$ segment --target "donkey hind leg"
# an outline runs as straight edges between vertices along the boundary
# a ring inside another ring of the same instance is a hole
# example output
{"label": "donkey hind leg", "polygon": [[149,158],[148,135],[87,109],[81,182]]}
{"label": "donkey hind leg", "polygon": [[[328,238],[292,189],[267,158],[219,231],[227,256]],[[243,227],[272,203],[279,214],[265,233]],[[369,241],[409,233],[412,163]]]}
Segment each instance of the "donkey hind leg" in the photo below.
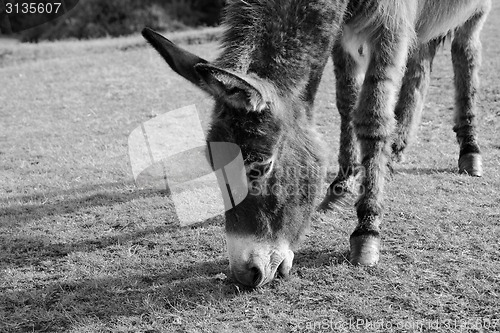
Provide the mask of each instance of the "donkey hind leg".
{"label": "donkey hind leg", "polygon": [[409,50],[409,38],[405,33],[383,29],[378,37],[373,43],[373,51],[360,95],[359,107],[356,108],[353,119],[356,135],[360,142],[360,152],[365,175],[362,185],[362,193],[356,205],[358,220],[358,224],[350,238],[350,259],[352,264],[369,265],[375,265],[379,259],[380,237],[380,226],[383,210],[383,190],[390,151],[390,144],[394,126],[394,112],[397,100],[397,96],[404,74],[404,70]]}
{"label": "donkey hind leg", "polygon": [[430,74],[433,60],[440,40],[436,40],[422,45],[413,51],[408,60],[407,65],[395,111],[395,117],[397,122],[392,144],[392,162],[401,162],[403,158],[403,154],[411,139],[420,121],[425,99],[430,82]]}
{"label": "donkey hind leg", "polygon": [[306,114],[309,121],[313,121],[313,111],[314,101],[319,85],[321,81],[324,69],[328,59],[327,57],[322,63],[313,68],[312,68],[308,82],[302,94],[302,98],[307,102],[307,107]]}
{"label": "donkey hind leg", "polygon": [[459,172],[468,174],[472,176],[482,176],[482,161],[479,147],[477,141],[476,100],[479,83],[478,73],[481,59],[481,44],[479,36],[484,21],[486,17],[487,12],[479,12],[468,21],[461,27],[456,30],[452,45],[452,59],[454,71],[455,97],[455,123],[454,128],[460,148],[459,163]]}
{"label": "donkey hind leg", "polygon": [[366,56],[360,55],[357,60],[347,51],[343,47],[339,41],[334,45],[332,54],[333,58],[336,81],[336,101],[341,120],[341,131],[338,160],[339,170],[335,179],[329,187],[326,195],[319,207],[320,210],[328,210],[335,206],[340,207],[353,206],[345,198],[347,193],[352,192],[351,188],[355,186],[355,179],[359,170],[357,141],[352,121],[352,117],[355,109],[358,103],[358,99],[364,77],[365,68]]}

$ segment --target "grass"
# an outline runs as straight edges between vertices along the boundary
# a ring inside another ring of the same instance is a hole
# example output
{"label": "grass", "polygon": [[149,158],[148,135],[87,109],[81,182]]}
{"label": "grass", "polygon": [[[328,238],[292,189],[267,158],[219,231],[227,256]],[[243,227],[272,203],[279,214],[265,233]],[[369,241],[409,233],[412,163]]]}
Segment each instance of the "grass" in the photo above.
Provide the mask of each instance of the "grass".
{"label": "grass", "polygon": [[[86,41],[72,40],[53,42],[45,41],[35,44],[26,43],[21,45],[16,39],[0,38],[0,41],[3,46],[0,49],[0,66],[14,65],[30,61],[39,61],[58,58],[67,58],[73,56],[77,57],[86,54],[104,53],[116,50],[125,51],[137,48],[141,48],[145,47],[147,43],[139,34],[118,38],[100,38]],[[180,31],[168,33],[169,39],[176,43],[191,44],[199,44],[218,40],[223,30],[218,27],[208,27],[195,30]]]}
{"label": "grass", "polygon": [[[452,130],[453,96],[449,45],[437,56],[432,77],[432,85],[417,138],[387,188],[387,210],[383,227],[382,262],[375,268],[352,267],[345,259],[349,236],[355,225],[354,209],[317,216],[305,242],[297,253],[290,280],[278,280],[255,291],[242,289],[229,278],[221,216],[200,225],[178,228],[171,200],[164,192],[134,186],[127,154],[127,135],[143,122],[159,114],[190,104],[206,105],[206,97],[170,70],[152,50],[142,47],[115,47],[128,41],[65,42],[39,46],[46,54],[36,59],[37,46],[8,45],[12,58],[0,62],[0,223],[0,332],[259,332],[263,331],[414,332],[500,332],[498,309],[500,302],[500,152],[499,69],[500,38],[497,33],[500,6],[496,5],[483,33],[484,56],[479,99],[480,138],[485,164],[483,178],[470,178],[456,173],[458,150]],[[319,93],[317,121],[334,161],[338,147],[339,120],[334,103],[332,66],[329,62]],[[185,46],[191,51],[211,59],[219,52],[215,43]],[[329,168],[335,173],[336,163]]]}

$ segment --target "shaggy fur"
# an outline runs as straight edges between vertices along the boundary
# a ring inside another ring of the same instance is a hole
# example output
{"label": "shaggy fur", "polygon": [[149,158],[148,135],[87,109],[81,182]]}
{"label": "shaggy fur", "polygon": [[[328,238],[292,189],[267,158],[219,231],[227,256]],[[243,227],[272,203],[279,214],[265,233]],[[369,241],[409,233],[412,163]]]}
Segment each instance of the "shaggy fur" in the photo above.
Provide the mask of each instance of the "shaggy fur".
{"label": "shaggy fur", "polygon": [[252,195],[226,214],[226,232],[233,234],[254,235],[262,239],[287,239],[292,245],[296,244],[309,222],[321,185],[323,165],[320,146],[310,121],[313,100],[334,41],[340,31],[346,4],[340,1],[321,1],[297,0],[293,1],[235,0],[227,3],[225,24],[226,28],[223,40],[223,51],[214,64],[219,67],[256,78],[262,84],[268,84],[275,88],[275,94],[264,97],[268,106],[264,112],[257,113],[228,108],[224,99],[217,104],[208,140],[234,142],[240,146],[247,166]]}
{"label": "shaggy fur", "polygon": [[[337,177],[331,186],[321,207],[327,207],[339,201],[346,192],[348,180],[352,177],[357,163],[361,162],[366,175],[362,185],[363,193],[357,204],[359,224],[351,238],[351,259],[354,263],[373,264],[378,260],[378,242],[380,220],[383,212],[382,201],[384,178],[389,160],[391,143],[393,159],[399,160],[420,117],[428,86],[432,62],[437,47],[447,36],[452,39],[452,56],[455,73],[456,103],[455,131],[460,145],[459,171],[477,176],[481,176],[481,161],[476,137],[475,102],[478,80],[477,74],[480,62],[480,46],[479,33],[490,8],[490,0],[476,0],[436,1],[428,0],[412,1],[380,0],[376,1],[350,1],[348,8],[349,13],[344,23],[344,34],[334,49],[333,56],[337,81],[338,98],[337,103],[341,116],[341,150],[339,156],[340,169]],[[360,155],[358,160],[355,139],[359,139]]]}
{"label": "shaggy fur", "polygon": [[[475,127],[475,98],[478,85],[477,73],[480,61],[479,33],[490,6],[490,0],[419,0],[411,1],[389,0],[228,0],[222,53],[212,64],[179,48],[152,31],[144,30],[143,35],[162,55],[174,70],[212,95],[216,101],[208,140],[236,143],[241,149],[245,162],[250,194],[243,202],[226,213],[226,234],[268,242],[297,244],[309,222],[322,181],[322,166],[321,149],[311,122],[314,97],[329,55],[333,57],[337,82],[337,104],[341,117],[341,135],[339,158],[340,170],[321,206],[327,209],[346,193],[348,182],[359,169],[364,171],[363,191],[357,203],[358,224],[351,237],[351,261],[355,264],[373,265],[378,261],[380,224],[383,212],[383,187],[392,145],[393,155],[399,157],[405,148],[422,111],[435,49],[442,39],[454,32],[452,48],[456,91],[456,112],[455,129],[461,148],[461,170],[478,175],[480,160]],[[251,268],[243,281],[257,281]]]}

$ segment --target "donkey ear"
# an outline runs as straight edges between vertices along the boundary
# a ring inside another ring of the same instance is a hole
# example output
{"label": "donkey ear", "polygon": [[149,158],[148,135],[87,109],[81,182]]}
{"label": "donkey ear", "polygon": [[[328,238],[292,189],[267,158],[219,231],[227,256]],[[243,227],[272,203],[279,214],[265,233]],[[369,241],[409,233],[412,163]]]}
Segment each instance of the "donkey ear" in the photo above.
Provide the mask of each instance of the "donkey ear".
{"label": "donkey ear", "polygon": [[195,65],[200,64],[207,63],[207,61],[179,47],[155,31],[149,28],[144,28],[142,32],[143,37],[150,43],[167,62],[173,70],[191,82],[200,87],[202,82],[195,69]]}
{"label": "donkey ear", "polygon": [[246,79],[236,74],[214,66],[207,63],[203,63],[195,66],[195,70],[205,83],[206,90],[216,97],[218,97],[230,105],[238,109],[243,109],[247,111],[261,111],[267,107],[261,91]]}

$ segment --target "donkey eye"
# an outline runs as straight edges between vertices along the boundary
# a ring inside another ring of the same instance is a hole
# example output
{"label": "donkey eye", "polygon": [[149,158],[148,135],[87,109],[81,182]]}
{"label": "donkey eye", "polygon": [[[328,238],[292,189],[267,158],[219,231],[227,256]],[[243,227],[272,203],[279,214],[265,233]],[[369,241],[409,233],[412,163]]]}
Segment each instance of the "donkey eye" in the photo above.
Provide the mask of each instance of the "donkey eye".
{"label": "donkey eye", "polygon": [[232,96],[237,94],[238,93],[242,92],[242,89],[241,89],[237,87],[233,87],[226,90],[227,95],[228,95]]}
{"label": "donkey eye", "polygon": [[264,177],[269,174],[272,169],[274,161],[272,160],[267,160],[269,161],[261,162],[255,162],[251,164],[247,168],[247,174],[250,179],[251,180],[255,180]]}
{"label": "donkey eye", "polygon": [[265,164],[260,167],[262,167],[262,171],[263,175],[267,174],[271,170],[272,164],[272,162]]}

